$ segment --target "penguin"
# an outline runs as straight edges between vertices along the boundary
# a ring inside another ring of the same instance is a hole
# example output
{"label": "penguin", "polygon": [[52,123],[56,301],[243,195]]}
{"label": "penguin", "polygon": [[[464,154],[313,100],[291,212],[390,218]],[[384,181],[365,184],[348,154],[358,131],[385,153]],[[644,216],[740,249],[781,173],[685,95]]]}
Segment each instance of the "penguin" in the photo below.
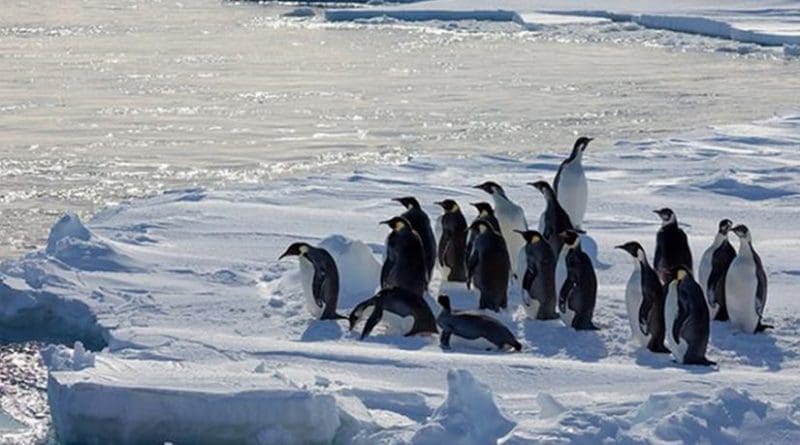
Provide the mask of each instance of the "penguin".
{"label": "penguin", "polygon": [[467,268],[467,286],[473,285],[480,293],[479,308],[498,311],[507,307],[507,294],[510,270],[510,261],[503,237],[497,232],[485,221],[478,219],[469,228],[476,229],[479,233],[475,239],[473,248],[468,259]]}
{"label": "penguin", "polygon": [[664,311],[664,315],[667,329],[667,344],[675,361],[682,364],[703,365],[707,366],[717,364],[705,358],[710,332],[710,317],[707,305],[701,288],[692,276],[688,267],[684,266],[676,266],[672,279],[667,286],[667,292]]}
{"label": "penguin", "polygon": [[599,330],[592,322],[593,314],[596,302],[597,286],[596,275],[591,260],[587,254],[583,252],[580,246],[580,238],[577,232],[569,230],[560,234],[564,238],[566,255],[565,260],[567,271],[567,276],[560,290],[558,303],[560,315],[565,324],[577,330]]}
{"label": "penguin", "polygon": [[433,268],[436,263],[437,252],[436,245],[436,239],[431,228],[431,223],[428,216],[421,207],[416,198],[412,197],[393,198],[407,209],[401,216],[405,218],[410,224],[412,229],[418,233],[422,242],[424,250],[428,282],[432,274]]}
{"label": "penguin", "polygon": [[567,213],[576,229],[582,229],[588,198],[588,186],[582,163],[582,157],[584,152],[593,138],[580,137],[575,142],[570,156],[560,164],[553,185],[554,190],[558,201]]}
{"label": "penguin", "polygon": [[627,283],[625,297],[628,316],[633,339],[641,345],[656,353],[669,353],[670,351],[664,346],[665,336],[664,306],[665,302],[664,289],[656,273],[649,264],[643,247],[637,242],[632,241],[615,247],[625,251],[632,256],[634,265],[633,271]]}
{"label": "penguin", "polygon": [[438,301],[443,308],[435,321],[441,329],[440,344],[443,349],[451,349],[451,342],[476,349],[505,351],[512,350],[520,351],[522,346],[516,339],[509,329],[496,319],[481,313],[465,311],[452,311],[449,296],[440,294]]}
{"label": "penguin", "polygon": [[[490,204],[485,202],[471,203],[478,211],[478,215],[473,222],[483,218],[496,232],[501,233],[500,225],[495,216],[494,211]],[[466,255],[468,259],[474,240],[478,233],[477,229],[469,229],[466,248]]]}
{"label": "penguin", "polygon": [[303,290],[306,301],[306,307],[314,318],[323,320],[338,319],[346,318],[336,312],[339,290],[339,276],[336,264],[329,252],[322,248],[318,248],[302,242],[295,242],[289,246],[285,252],[280,256],[279,260],[289,256],[298,256]]}
{"label": "penguin", "polygon": [[711,319],[725,321],[729,319],[725,301],[725,282],[728,269],[735,256],[736,252],[728,240],[728,233],[734,224],[728,219],[724,219],[719,222],[718,231],[711,246],[706,250],[701,258],[698,273],[699,283],[704,291],[709,306]]}
{"label": "penguin", "polygon": [[437,231],[440,230],[438,246],[438,263],[442,270],[442,277],[444,281],[457,282],[466,282],[466,263],[467,223],[457,203],[450,198],[436,203],[445,211],[437,220]]}
{"label": "penguin", "polygon": [[526,312],[531,319],[548,320],[560,318],[556,311],[556,291],[555,278],[556,256],[539,231],[530,230],[524,232],[518,231],[526,243],[522,250],[525,255],[526,269],[521,273],[522,279],[522,299]]}
{"label": "penguin", "polygon": [[392,230],[387,237],[384,262],[381,271],[381,288],[401,287],[410,291],[416,295],[422,296],[427,288],[428,278],[423,245],[419,235],[411,227],[409,222],[405,218],[397,216],[383,222],[379,224],[387,224]]}
{"label": "penguin", "polygon": [[359,304],[354,308],[348,317],[351,332],[361,320],[367,319],[359,339],[367,338],[378,323],[383,323],[390,334],[408,336],[437,333],[436,320],[425,298],[398,287],[381,290],[374,296]]}
{"label": "penguin", "polygon": [[671,281],[674,276],[675,271],[680,265],[692,270],[692,255],[685,232],[678,226],[678,222],[676,216],[672,210],[668,208],[663,208],[659,210],[654,210],[662,220],[662,225],[657,233],[656,242],[656,247],[654,259],[654,267],[658,274],[661,281],[665,284]]}
{"label": "penguin", "polygon": [[740,243],[738,253],[731,263],[725,278],[725,294],[728,313],[731,323],[737,328],[744,332],[751,333],[757,333],[774,327],[762,323],[763,312],[767,298],[767,277],[760,257],[753,248],[751,234],[747,226],[739,224],[731,229],[739,237]]}
{"label": "penguin", "polygon": [[516,261],[520,250],[524,244],[524,240],[513,232],[515,230],[526,231],[528,227],[525,215],[523,209],[508,198],[502,187],[493,182],[489,181],[474,187],[489,193],[492,197],[495,203],[494,212],[500,227],[500,233],[506,241],[508,254],[512,271],[516,271]]}
{"label": "penguin", "polygon": [[564,240],[558,235],[568,230],[574,230],[570,217],[562,207],[557,199],[554,191],[546,181],[538,181],[527,184],[534,187],[541,192],[546,201],[546,207],[540,220],[540,231],[545,239],[551,247],[555,256],[559,255],[564,244]]}

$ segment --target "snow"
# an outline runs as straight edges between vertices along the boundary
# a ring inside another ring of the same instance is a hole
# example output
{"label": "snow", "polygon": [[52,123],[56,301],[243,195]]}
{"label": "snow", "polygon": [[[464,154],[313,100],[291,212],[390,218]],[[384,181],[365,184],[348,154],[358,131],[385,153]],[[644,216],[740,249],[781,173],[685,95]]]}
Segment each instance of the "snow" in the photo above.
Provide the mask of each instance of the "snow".
{"label": "snow", "polygon": [[695,34],[769,46],[800,45],[800,24],[798,8],[794,3],[781,1],[731,0],[716,2],[682,0],[665,3],[653,0],[632,2],[621,0],[579,1],[555,0],[504,0],[489,2],[482,0],[430,0],[411,4],[380,6],[368,8],[330,9],[325,11],[325,18],[329,21],[349,21],[382,18],[410,21],[448,21],[473,20],[515,22],[528,29],[537,29],[543,26],[556,26],[610,22],[629,22],[648,28]]}
{"label": "snow", "polygon": [[[796,443],[799,438],[800,330],[795,294],[800,278],[795,260],[800,238],[796,217],[800,196],[800,115],[795,113],[760,121],[641,141],[597,141],[584,160],[591,195],[582,242],[597,268],[599,291],[595,320],[600,332],[576,332],[555,321],[527,320],[516,285],[511,291],[509,310],[497,316],[523,342],[523,352],[512,354],[440,349],[436,336],[402,337],[377,333],[362,342],[344,321],[313,321],[305,309],[296,261],[276,260],[291,242],[302,240],[327,248],[343,276],[339,312],[344,314],[375,290],[386,230],[377,223],[398,213],[395,196],[414,195],[433,219],[442,211],[434,202],[448,196],[462,204],[486,198],[470,186],[490,179],[501,184],[534,222],[544,206],[540,196],[526,182],[550,178],[572,144],[571,135],[548,153],[518,159],[499,155],[409,158],[397,163],[362,167],[352,172],[305,176],[270,182],[269,187],[246,185],[216,190],[184,189],[107,208],[85,223],[69,214],[54,224],[49,248],[0,264],[0,319],[3,335],[32,340],[54,340],[74,347],[49,347],[43,354],[51,372],[48,387],[54,430],[62,442],[266,443],[315,441],[359,444],[452,442],[456,436],[465,443],[670,443],[693,437],[736,444],[762,437],[768,443]],[[651,209],[673,207],[687,232],[696,258],[710,243],[722,218],[748,224],[767,271],[770,291],[764,320],[777,328],[763,335],[741,335],[725,323],[713,322],[708,358],[720,364],[715,368],[676,365],[667,355],[654,355],[630,342],[624,295],[631,259],[613,246],[638,239],[651,257],[658,222]],[[447,284],[456,309],[474,307],[475,300],[460,283]],[[441,279],[435,271],[429,294],[437,296]]]}

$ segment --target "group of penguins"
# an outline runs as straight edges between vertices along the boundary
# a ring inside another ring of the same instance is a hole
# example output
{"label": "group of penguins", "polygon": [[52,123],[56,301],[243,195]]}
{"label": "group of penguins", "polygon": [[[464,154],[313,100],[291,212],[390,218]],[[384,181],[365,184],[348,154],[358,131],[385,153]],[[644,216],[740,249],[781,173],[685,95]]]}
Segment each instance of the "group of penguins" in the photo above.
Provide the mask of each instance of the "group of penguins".
{"label": "group of penguins", "polygon": [[[335,312],[340,284],[336,262],[325,249],[300,242],[291,244],[280,258],[298,255],[306,306],[317,319],[348,319],[351,330],[364,319],[363,340],[381,322],[392,333],[407,335],[439,333],[441,346],[449,350],[452,340],[469,347],[505,351],[521,349],[521,345],[505,325],[486,312],[507,309],[509,285],[521,285],[523,306],[529,318],[540,320],[560,319],[575,330],[598,330],[592,320],[597,297],[597,278],[591,258],[581,249],[582,227],[588,199],[588,186],[581,159],[592,138],[579,137],[569,157],[560,164],[552,187],[546,180],[529,183],[543,195],[547,205],[540,218],[538,230],[529,230],[523,209],[509,199],[501,186],[491,181],[475,186],[493,197],[494,207],[485,202],[473,203],[479,214],[469,226],[458,204],[450,198],[436,203],[444,212],[436,221],[435,235],[428,216],[414,197],[395,198],[406,210],[402,214],[380,223],[390,226],[380,278],[381,291],[356,306],[347,318]],[[722,219],[712,245],[703,253],[698,273],[699,281],[694,278],[692,256],[687,237],[671,208],[655,210],[663,223],[656,236],[655,259],[651,267],[643,248],[636,240],[615,247],[630,253],[635,265],[626,287],[626,306],[633,339],[654,353],[671,353],[675,361],[685,364],[714,365],[706,356],[711,319],[726,321],[746,333],[756,333],[772,327],[761,322],[767,294],[766,275],[747,228]],[[424,298],[435,265],[439,266],[443,281],[464,283],[479,293],[478,310],[454,310],[447,294],[438,295],[441,312],[435,317]],[[727,240],[730,230],[741,239],[738,253]]]}

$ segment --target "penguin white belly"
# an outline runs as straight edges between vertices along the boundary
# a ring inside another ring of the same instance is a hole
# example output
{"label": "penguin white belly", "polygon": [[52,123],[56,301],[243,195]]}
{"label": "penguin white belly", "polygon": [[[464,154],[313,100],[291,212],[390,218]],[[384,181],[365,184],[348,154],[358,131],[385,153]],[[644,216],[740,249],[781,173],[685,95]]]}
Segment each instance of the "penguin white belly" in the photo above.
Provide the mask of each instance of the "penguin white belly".
{"label": "penguin white belly", "polygon": [[390,335],[407,335],[413,328],[415,320],[413,316],[407,316],[403,317],[398,314],[385,310],[384,309],[381,324],[385,327],[385,332]]}
{"label": "penguin white belly", "polygon": [[524,245],[525,241],[519,234],[514,232],[514,230],[527,231],[527,223],[522,209],[515,205],[507,202],[501,203],[498,199],[496,202],[495,215],[499,223],[502,235],[505,241],[511,264],[511,271],[516,272],[517,253]]}
{"label": "penguin white belly", "polygon": [[496,350],[499,348],[494,343],[483,337],[479,337],[475,339],[470,339],[453,334],[451,335],[450,344],[451,348],[484,350],[482,351],[491,350]]}
{"label": "penguin white belly", "polygon": [[575,228],[580,228],[582,225],[587,205],[588,195],[588,184],[581,164],[571,163],[563,168],[559,181],[557,199],[569,216],[572,223]]}
{"label": "penguin white belly", "polygon": [[637,262],[636,268],[629,279],[627,284],[625,297],[626,301],[626,306],[631,332],[632,339],[643,346],[647,344],[648,339],[641,331],[639,324],[639,314],[643,299],[641,283],[642,281],[640,267]]}
{"label": "penguin white belly", "polygon": [[299,262],[300,267],[301,283],[305,300],[306,307],[310,314],[316,319],[318,319],[322,316],[324,308],[319,306],[314,298],[313,291],[313,281],[315,270],[314,265],[308,260],[301,256]]}
{"label": "penguin white belly", "polygon": [[673,327],[678,314],[678,305],[677,286],[674,282],[669,285],[668,292],[665,303],[664,311],[666,330],[666,338],[668,347],[676,361],[682,362],[685,351],[685,345],[682,350],[682,352],[678,341],[675,340],[673,334]]}
{"label": "penguin white belly", "polygon": [[726,303],[731,323],[743,332],[754,333],[759,321],[755,308],[755,299],[757,288],[756,270],[754,261],[737,256],[731,264],[726,277]]}
{"label": "penguin white belly", "polygon": [[562,247],[561,251],[558,256],[555,273],[556,287],[556,291],[559,292],[563,286],[564,282],[566,281],[567,275],[566,259],[567,249]]}
{"label": "penguin white belly", "polygon": [[698,283],[702,289],[709,307],[710,317],[713,321],[719,309],[719,305],[712,305],[709,299],[709,291],[707,287],[708,279],[711,273],[713,253],[715,248],[712,244],[704,253],[701,259],[698,271]]}

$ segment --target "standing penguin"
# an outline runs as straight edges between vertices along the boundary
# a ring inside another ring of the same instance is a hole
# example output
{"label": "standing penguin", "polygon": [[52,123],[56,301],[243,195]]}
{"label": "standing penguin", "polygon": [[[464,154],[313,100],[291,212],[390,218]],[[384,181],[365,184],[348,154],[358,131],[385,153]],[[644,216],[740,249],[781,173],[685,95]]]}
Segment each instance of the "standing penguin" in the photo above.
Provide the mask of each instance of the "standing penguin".
{"label": "standing penguin", "polygon": [[583,153],[593,139],[586,137],[580,137],[576,141],[569,157],[561,163],[555,178],[553,187],[558,200],[568,214],[572,222],[576,229],[580,230],[582,227],[588,199],[588,186],[582,163],[582,159]]}
{"label": "standing penguin", "polygon": [[379,224],[387,224],[392,230],[386,240],[385,257],[381,272],[381,288],[401,287],[408,290],[416,295],[423,296],[428,283],[428,277],[423,246],[419,236],[411,227],[409,222],[404,217],[394,217],[389,220],[383,221]]}
{"label": "standing penguin", "polygon": [[719,222],[718,231],[711,246],[703,254],[698,270],[699,283],[705,292],[710,311],[711,318],[726,322],[729,318],[725,300],[725,282],[728,269],[735,256],[736,252],[728,240],[728,233],[732,227],[732,222],[728,219],[724,219]]}
{"label": "standing penguin", "polygon": [[644,249],[638,242],[633,241],[615,247],[625,251],[633,257],[634,268],[626,287],[626,307],[629,319],[632,337],[636,341],[642,346],[646,346],[650,351],[658,353],[669,353],[670,351],[664,346],[665,334],[664,307],[665,301],[664,289],[656,273],[648,263]]}
{"label": "standing penguin", "polygon": [[520,352],[521,346],[509,329],[497,320],[484,314],[462,311],[452,311],[449,297],[445,295],[439,295],[438,302],[442,306],[442,310],[437,318],[437,323],[442,330],[440,337],[440,344],[445,349],[450,349],[453,340],[465,346],[485,350],[491,350],[506,351],[512,349]]}
{"label": "standing penguin", "polygon": [[566,325],[578,330],[595,330],[599,329],[593,324],[592,319],[596,302],[597,286],[596,275],[591,260],[587,254],[583,252],[580,246],[580,238],[577,232],[569,230],[560,234],[564,238],[566,254],[565,260],[567,269],[567,277],[559,293],[559,310],[562,320]]}
{"label": "standing penguin", "polygon": [[466,282],[466,261],[467,223],[457,203],[452,198],[435,203],[443,208],[444,214],[437,219],[436,227],[440,230],[438,248],[438,263],[441,267],[443,280],[453,282]]}
{"label": "standing penguin", "polygon": [[683,266],[678,266],[675,270],[673,278],[667,286],[667,293],[664,314],[667,330],[667,343],[672,355],[676,362],[684,364],[707,365],[716,365],[705,357],[710,331],[710,318],[708,308],[702,290],[692,276],[688,268]]}
{"label": "standing penguin", "polygon": [[555,255],[559,255],[564,244],[564,240],[558,235],[568,230],[575,230],[568,214],[562,207],[557,199],[554,191],[546,181],[527,183],[541,192],[546,201],[546,207],[540,220],[541,225],[540,230],[544,238],[551,247]]}
{"label": "standing penguin", "polygon": [[728,313],[732,324],[737,328],[748,333],[757,333],[773,327],[762,323],[762,318],[767,296],[767,278],[760,257],[753,248],[751,235],[749,229],[744,225],[739,224],[731,230],[739,237],[740,245],[738,253],[730,265],[725,281],[725,293]]}
{"label": "standing penguin", "polygon": [[307,308],[314,318],[323,320],[332,319],[341,319],[346,318],[336,313],[339,289],[339,276],[337,267],[333,258],[325,249],[314,247],[302,242],[296,242],[289,246],[279,259],[289,256],[298,256],[299,260],[303,291],[305,296]]}
{"label": "standing penguin", "polygon": [[475,240],[474,245],[467,264],[467,286],[473,285],[480,292],[479,308],[497,311],[507,307],[507,294],[510,269],[510,262],[504,238],[497,232],[484,220],[477,220],[470,226],[479,232]]}
{"label": "standing penguin", "polygon": [[407,209],[401,216],[405,218],[410,224],[412,229],[417,232],[423,245],[425,256],[426,268],[429,280],[432,275],[432,271],[436,261],[437,252],[436,247],[436,239],[433,233],[430,220],[428,216],[421,207],[416,198],[412,197],[403,197],[393,199],[400,203]]}
{"label": "standing penguin", "polygon": [[430,308],[424,298],[401,288],[390,288],[379,291],[376,295],[357,305],[349,315],[350,331],[363,319],[367,320],[361,334],[361,340],[367,337],[378,323],[382,323],[387,327],[387,331],[393,334],[407,336],[430,333],[437,333],[436,321]]}
{"label": "standing penguin", "polygon": [[659,210],[654,210],[660,217],[662,221],[662,225],[657,234],[654,261],[654,267],[658,274],[661,281],[666,284],[671,281],[674,276],[675,270],[680,266],[685,266],[688,270],[692,270],[692,256],[687,237],[684,231],[678,226],[678,222],[676,216],[672,210],[668,208],[663,208]]}
{"label": "standing penguin", "polygon": [[474,187],[489,193],[492,197],[495,203],[494,212],[500,226],[500,233],[506,241],[506,246],[510,260],[511,270],[516,271],[516,261],[520,250],[524,244],[524,240],[515,234],[514,230],[526,231],[528,228],[527,223],[523,209],[508,198],[502,187],[495,183],[490,181]]}
{"label": "standing penguin", "polygon": [[522,236],[526,243],[523,249],[525,256],[526,266],[522,274],[522,299],[528,318],[544,320],[556,319],[560,317],[556,312],[556,291],[555,278],[556,258],[552,250],[538,231],[529,230],[524,232],[517,232]]}
{"label": "standing penguin", "polygon": [[[500,225],[495,216],[494,211],[490,204],[486,202],[470,203],[478,210],[478,215],[473,222],[483,218],[496,232],[501,233]],[[478,235],[477,229],[469,229],[466,248],[466,256],[469,257],[475,237]]]}

